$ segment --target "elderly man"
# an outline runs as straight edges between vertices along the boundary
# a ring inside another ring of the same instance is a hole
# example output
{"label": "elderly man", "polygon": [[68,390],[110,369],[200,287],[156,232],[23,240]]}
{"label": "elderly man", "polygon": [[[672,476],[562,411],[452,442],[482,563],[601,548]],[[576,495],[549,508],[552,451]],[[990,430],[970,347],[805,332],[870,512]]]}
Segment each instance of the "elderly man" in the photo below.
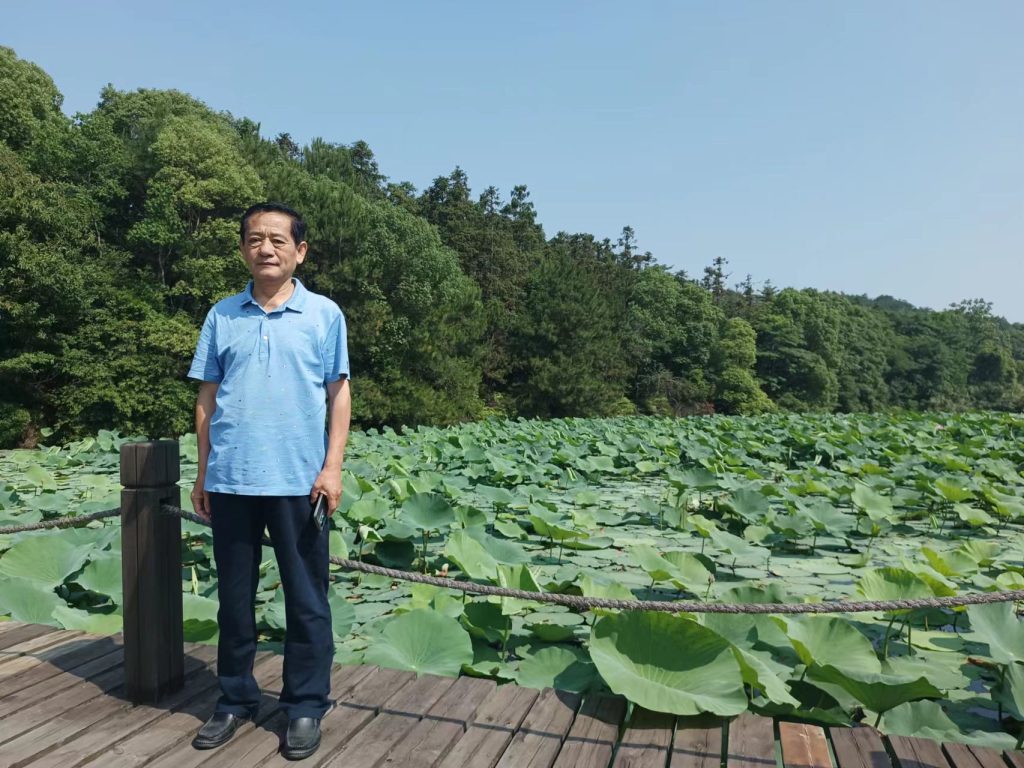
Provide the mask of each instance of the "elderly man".
{"label": "elderly man", "polygon": [[320,720],[331,707],[329,680],[334,648],[328,594],[328,526],[319,527],[311,514],[312,504],[323,493],[331,515],[340,502],[342,465],[351,409],[345,316],[329,298],[311,293],[292,275],[307,255],[306,226],[299,214],[284,205],[263,202],[248,209],[241,219],[241,252],[253,278],[244,291],[216,303],[204,322],[189,376],[201,382],[195,411],[200,470],[191,496],[196,513],[212,522],[219,600],[218,678],[222,692],[214,712],[192,741],[197,749],[213,748],[230,740],[239,725],[257,714],[261,693],[252,672],[257,638],[254,608],[264,528],[270,530],[285,596],[286,630],[281,707],[290,719],[281,754],[297,760],[314,753],[320,744]]}

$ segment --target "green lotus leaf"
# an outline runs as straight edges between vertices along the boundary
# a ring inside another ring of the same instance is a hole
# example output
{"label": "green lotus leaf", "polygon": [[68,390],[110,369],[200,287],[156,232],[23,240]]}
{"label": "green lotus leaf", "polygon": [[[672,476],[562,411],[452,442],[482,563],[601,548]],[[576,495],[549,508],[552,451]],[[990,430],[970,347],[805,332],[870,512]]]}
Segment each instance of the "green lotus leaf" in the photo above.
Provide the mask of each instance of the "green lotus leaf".
{"label": "green lotus leaf", "polygon": [[[857,591],[867,599],[874,601],[883,601],[926,598],[934,597],[934,591],[925,579],[905,568],[890,567],[865,570],[856,585]],[[899,610],[892,613],[905,613],[907,610]]]}
{"label": "green lotus leaf", "polygon": [[1014,662],[1005,666],[1005,671],[1002,677],[993,687],[991,692],[994,701],[998,702],[1016,721],[1024,721],[1024,664]]}
{"label": "green lotus leaf", "polygon": [[475,539],[497,563],[512,565],[528,563],[531,559],[529,554],[518,544],[492,536],[480,529],[472,529],[467,531],[468,535]]}
{"label": "green lotus leaf", "polygon": [[445,529],[455,522],[455,511],[444,497],[435,493],[415,493],[402,504],[402,519],[419,530],[428,531]]}
{"label": "green lotus leaf", "polygon": [[351,602],[347,600],[344,590],[335,584],[329,592],[328,601],[330,607],[333,633],[336,639],[342,639],[349,635],[355,622],[355,610]]}
{"label": "green lotus leaf", "polygon": [[464,613],[463,622],[473,636],[482,638],[490,642],[499,641],[510,625],[510,619],[503,614],[500,602],[492,602],[485,600],[475,600],[464,605]]}
{"label": "green lotus leaf", "polygon": [[961,502],[974,497],[974,493],[970,490],[964,487],[954,479],[940,478],[934,481],[933,486],[942,498],[953,503]]}
{"label": "green lotus leaf", "polygon": [[32,581],[12,581],[5,582],[0,592],[0,613],[9,613],[14,620],[28,623],[43,624],[50,624],[55,608],[67,605],[53,590],[38,582]]}
{"label": "green lotus leaf", "polygon": [[972,527],[979,527],[993,525],[997,522],[993,517],[983,510],[966,504],[955,504],[954,510],[960,519]]}
{"label": "green lotus leaf", "polygon": [[432,611],[417,610],[392,618],[386,622],[379,638],[367,648],[364,655],[367,663],[388,667],[413,671],[419,674],[458,676],[463,664],[473,663],[473,650],[469,634],[456,620]]}
{"label": "green lotus leaf", "polygon": [[99,613],[76,609],[66,605],[59,605],[53,611],[52,618],[57,620],[67,630],[79,630],[90,634],[101,635],[110,635],[120,632],[123,627],[123,617],[115,613]]}
{"label": "green lotus leaf", "polygon": [[809,678],[839,685],[867,708],[877,713],[885,712],[901,704],[911,701],[928,698],[939,699],[944,694],[923,676],[915,678],[879,673],[850,672],[841,670],[831,665],[815,665],[808,670]]}
{"label": "green lotus leaf", "polygon": [[922,546],[921,551],[932,568],[943,576],[957,578],[970,575],[978,571],[979,566],[977,561],[961,549],[943,552],[939,552],[927,546]]}
{"label": "green lotus leaf", "polygon": [[465,574],[474,579],[492,580],[496,578],[497,561],[480,542],[466,531],[460,530],[453,532],[449,535],[443,551],[444,556],[455,562]]}
{"label": "green lotus leaf", "polygon": [[492,503],[497,506],[506,506],[510,505],[516,500],[516,496],[509,491],[508,489],[504,488],[485,485],[477,485],[474,489],[478,494]]}
{"label": "green lotus leaf", "polygon": [[79,585],[94,592],[109,596],[114,603],[121,603],[122,597],[122,561],[120,555],[111,553],[94,556],[85,566],[75,580]]}
{"label": "green lotus leaf", "polygon": [[967,607],[967,612],[970,619],[972,631],[976,639],[988,645],[990,658],[1001,664],[1011,664],[1017,662],[1024,662],[1024,624],[1016,617],[1011,602],[973,605]]}
{"label": "green lotus leaf", "polygon": [[22,579],[32,581],[43,587],[53,588],[64,582],[66,578],[80,569],[92,553],[90,547],[86,545],[76,546],[60,533],[44,535],[35,535],[18,540],[0,559],[0,574],[15,580]]}
{"label": "green lotus leaf", "polygon": [[368,494],[353,502],[343,513],[346,518],[357,523],[370,524],[379,522],[392,515],[393,511],[387,499],[379,494]]}
{"label": "green lotus leaf", "polygon": [[515,679],[520,686],[531,688],[552,688],[576,692],[587,691],[596,682],[597,672],[595,666],[583,657],[563,647],[548,647],[540,650],[524,659],[519,666]]}
{"label": "green lotus leaf", "polygon": [[848,622],[840,618],[820,616],[807,616],[799,619],[791,619],[786,622],[786,632],[802,662],[809,666],[816,664],[822,666],[833,665],[846,672],[866,674],[881,674],[881,664],[869,639]]}
{"label": "green lotus leaf", "polygon": [[197,641],[209,640],[216,636],[218,630],[217,615],[219,604],[217,600],[186,592],[182,596],[184,636],[187,641]]}
{"label": "green lotus leaf", "polygon": [[855,506],[866,514],[872,521],[889,520],[895,516],[891,500],[883,496],[865,484],[858,482],[852,493],[851,498]]}
{"label": "green lotus leaf", "polygon": [[1013,749],[1017,742],[1009,734],[993,732],[964,732],[952,721],[936,701],[912,701],[893,708],[883,714],[880,723],[880,728],[885,734],[915,737],[940,742],[961,742],[1001,749]]}
{"label": "green lotus leaf", "polygon": [[725,716],[738,714],[747,708],[741,668],[728,641],[692,620],[663,613],[647,612],[630,612],[600,618],[592,627],[590,644],[591,658],[611,690],[648,709],[683,715],[692,715],[709,712]]}
{"label": "green lotus leaf", "polygon": [[760,690],[766,699],[777,704],[787,704],[798,707],[801,703],[792,696],[785,682],[792,670],[788,666],[777,663],[767,654],[733,645],[733,651],[736,659],[739,664],[744,682],[755,690]]}
{"label": "green lotus leaf", "polygon": [[510,539],[523,539],[527,538],[528,534],[518,523],[508,520],[496,519],[493,524],[495,530]]}
{"label": "green lotus leaf", "polygon": [[456,522],[464,529],[472,529],[485,527],[488,521],[488,517],[486,513],[474,507],[461,505],[455,508]]}
{"label": "green lotus leaf", "polygon": [[456,619],[462,616],[465,606],[463,602],[463,593],[453,590],[437,587],[432,585],[412,583],[410,587],[410,601],[408,610],[425,609],[430,609]]}
{"label": "green lotus leaf", "polygon": [[735,513],[749,522],[759,523],[771,512],[768,500],[761,492],[753,488],[742,488],[733,492],[729,498],[728,505]]}
{"label": "green lotus leaf", "polygon": [[683,488],[708,489],[718,487],[718,477],[703,467],[694,467],[682,471],[670,470],[668,474],[670,481],[673,485]]}

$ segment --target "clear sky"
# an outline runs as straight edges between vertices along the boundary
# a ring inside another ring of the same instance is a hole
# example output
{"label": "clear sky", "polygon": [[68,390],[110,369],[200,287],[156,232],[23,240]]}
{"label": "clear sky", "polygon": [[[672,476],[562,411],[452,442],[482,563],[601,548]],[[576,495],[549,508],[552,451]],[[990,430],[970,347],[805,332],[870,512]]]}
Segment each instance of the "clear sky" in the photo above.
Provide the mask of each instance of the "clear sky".
{"label": "clear sky", "polygon": [[287,131],[301,143],[318,136],[340,143],[366,140],[389,179],[411,181],[420,189],[459,164],[476,192],[526,183],[548,236],[562,230],[614,238],[627,223],[659,261],[697,275],[717,255],[729,259],[733,283],[749,273],[760,283],[896,296],[934,309],[974,296],[993,302],[996,313],[1024,323],[1024,3],[1014,0],[982,2],[651,1],[387,2],[357,4],[337,1],[128,3],[109,0],[0,0],[0,42],[45,68],[64,94],[67,113],[92,109],[102,86],[178,88],[219,109],[260,121],[265,136]]}

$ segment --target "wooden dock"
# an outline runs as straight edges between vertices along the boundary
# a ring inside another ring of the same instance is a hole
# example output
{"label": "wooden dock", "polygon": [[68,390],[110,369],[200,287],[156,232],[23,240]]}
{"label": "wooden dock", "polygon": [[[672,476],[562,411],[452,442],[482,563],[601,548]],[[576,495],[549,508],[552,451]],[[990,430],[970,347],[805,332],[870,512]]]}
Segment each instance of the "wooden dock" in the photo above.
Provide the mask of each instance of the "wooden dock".
{"label": "wooden dock", "polygon": [[[322,720],[322,748],[302,765],[372,768],[380,766],[466,768],[720,768],[1024,768],[1024,752],[1002,752],[989,748],[885,736],[870,728],[829,728],[782,722],[746,714],[729,721],[680,718],[639,709],[624,723],[627,708],[621,697],[585,696],[548,689],[540,691],[473,678],[441,678],[366,666],[335,666],[331,692],[339,705]],[[284,766],[277,749],[286,723],[276,709],[282,669],[282,657],[261,652],[255,670],[266,696],[258,719],[242,727],[231,742],[213,751],[197,751],[189,745],[194,733],[211,712],[219,692],[213,667],[215,647],[186,643],[185,687],[154,706],[134,706],[124,698],[124,649],[119,636],[99,637],[37,625],[4,622],[0,624],[0,768],[101,766],[105,768],[246,766]]]}

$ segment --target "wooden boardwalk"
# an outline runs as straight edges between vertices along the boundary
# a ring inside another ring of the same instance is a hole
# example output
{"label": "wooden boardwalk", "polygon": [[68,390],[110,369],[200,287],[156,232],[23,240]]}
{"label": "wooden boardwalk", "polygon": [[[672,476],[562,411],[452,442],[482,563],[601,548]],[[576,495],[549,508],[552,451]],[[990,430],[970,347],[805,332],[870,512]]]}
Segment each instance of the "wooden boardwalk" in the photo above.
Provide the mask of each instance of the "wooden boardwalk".
{"label": "wooden boardwalk", "polygon": [[[339,705],[322,722],[322,748],[301,764],[369,768],[380,766],[466,768],[609,768],[719,768],[1024,768],[1024,753],[879,735],[872,728],[822,728],[743,715],[731,721],[688,719],[638,710],[623,724],[626,708],[621,698],[606,696],[586,697],[549,689],[541,691],[466,677],[458,679],[424,676],[373,667],[335,666],[331,690]],[[277,752],[285,721],[275,710],[282,669],[282,657],[264,653],[257,658],[256,674],[266,694],[259,719],[241,728],[231,743],[211,751],[196,751],[189,745],[193,734],[210,713],[218,695],[212,646],[186,645],[186,686],[155,706],[133,706],[123,698],[123,647],[118,636],[98,637],[36,625],[0,622],[0,768],[27,766],[130,768],[146,767],[287,766]]]}

